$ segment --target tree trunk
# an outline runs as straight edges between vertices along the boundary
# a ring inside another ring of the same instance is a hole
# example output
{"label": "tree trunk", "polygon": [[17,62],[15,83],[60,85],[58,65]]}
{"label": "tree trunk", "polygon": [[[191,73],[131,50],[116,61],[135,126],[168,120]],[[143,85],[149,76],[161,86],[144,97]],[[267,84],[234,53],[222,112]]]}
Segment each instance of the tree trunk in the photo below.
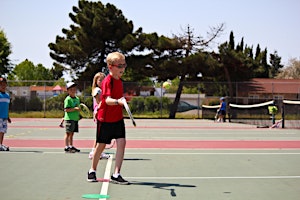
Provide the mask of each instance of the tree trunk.
{"label": "tree trunk", "polygon": [[226,77],[228,84],[229,90],[229,92],[230,100],[233,96],[233,89],[230,75],[226,66],[224,66],[225,77]]}
{"label": "tree trunk", "polygon": [[171,119],[175,119],[175,114],[176,116],[177,108],[180,100],[181,92],[182,94],[183,84],[184,78],[183,75],[180,79],[179,85],[176,93],[176,96],[170,110],[169,118]]}

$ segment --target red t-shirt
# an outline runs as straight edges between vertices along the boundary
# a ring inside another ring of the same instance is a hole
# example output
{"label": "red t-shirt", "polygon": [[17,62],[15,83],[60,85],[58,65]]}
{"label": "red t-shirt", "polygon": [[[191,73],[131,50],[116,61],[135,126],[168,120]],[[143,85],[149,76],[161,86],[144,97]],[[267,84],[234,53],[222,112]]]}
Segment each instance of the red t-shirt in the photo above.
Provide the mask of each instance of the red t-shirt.
{"label": "red t-shirt", "polygon": [[109,96],[114,99],[118,99],[123,97],[123,84],[121,79],[115,79],[110,75],[109,75],[105,77],[105,78],[102,82],[102,94],[101,101],[102,101],[99,111],[98,109],[97,119],[102,122],[115,122],[119,121],[124,118],[123,117],[123,110],[122,106],[118,105],[107,105],[105,101],[105,99]]}

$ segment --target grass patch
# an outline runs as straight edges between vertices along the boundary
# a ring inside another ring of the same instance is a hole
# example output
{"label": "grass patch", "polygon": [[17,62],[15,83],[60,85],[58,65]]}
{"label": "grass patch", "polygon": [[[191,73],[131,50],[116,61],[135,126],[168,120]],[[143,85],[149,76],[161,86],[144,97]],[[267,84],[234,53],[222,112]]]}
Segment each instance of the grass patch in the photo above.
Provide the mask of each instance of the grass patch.
{"label": "grass patch", "polygon": [[[11,118],[61,118],[64,116],[64,112],[60,110],[54,110],[50,111],[45,111],[47,112],[39,111],[17,112],[10,112],[9,114]],[[161,112],[163,113],[157,112],[149,112],[145,113],[133,114],[134,118],[139,119],[168,119],[169,117],[169,113],[167,112]],[[176,119],[196,119],[198,118],[197,114],[190,114],[176,113]],[[126,111],[123,113],[125,118],[129,118],[127,112],[126,114]]]}
{"label": "grass patch", "polygon": [[20,112],[10,112],[9,114],[10,118],[62,118],[64,116],[64,112],[60,110],[51,110],[53,111],[48,111],[44,112],[38,111]]}

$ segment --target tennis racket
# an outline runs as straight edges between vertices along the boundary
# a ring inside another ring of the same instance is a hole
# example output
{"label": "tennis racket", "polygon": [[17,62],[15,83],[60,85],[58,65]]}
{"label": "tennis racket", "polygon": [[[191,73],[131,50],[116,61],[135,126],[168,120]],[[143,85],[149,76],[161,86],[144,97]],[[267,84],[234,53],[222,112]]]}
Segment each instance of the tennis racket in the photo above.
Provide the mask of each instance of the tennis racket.
{"label": "tennis racket", "polygon": [[81,103],[80,104],[79,106],[80,110],[80,115],[85,118],[91,118],[92,114],[91,116],[91,111],[89,109],[85,104]]}
{"label": "tennis racket", "polygon": [[136,124],[132,114],[128,105],[125,98],[123,98],[125,97],[121,98],[121,102],[122,101],[127,112],[131,120],[133,125],[136,126]]}
{"label": "tennis racket", "polygon": [[215,123],[218,119],[219,113],[219,108],[216,112],[214,119]]}

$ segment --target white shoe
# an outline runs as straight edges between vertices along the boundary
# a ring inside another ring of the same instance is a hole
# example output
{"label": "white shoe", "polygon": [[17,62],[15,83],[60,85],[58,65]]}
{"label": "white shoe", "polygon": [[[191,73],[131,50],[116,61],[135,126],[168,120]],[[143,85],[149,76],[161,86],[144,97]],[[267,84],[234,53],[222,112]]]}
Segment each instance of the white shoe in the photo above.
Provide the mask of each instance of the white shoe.
{"label": "white shoe", "polygon": [[92,159],[94,154],[94,151],[91,151],[89,154],[89,159]]}
{"label": "white shoe", "polygon": [[102,153],[100,159],[106,159],[110,158],[110,155],[105,153]]}

